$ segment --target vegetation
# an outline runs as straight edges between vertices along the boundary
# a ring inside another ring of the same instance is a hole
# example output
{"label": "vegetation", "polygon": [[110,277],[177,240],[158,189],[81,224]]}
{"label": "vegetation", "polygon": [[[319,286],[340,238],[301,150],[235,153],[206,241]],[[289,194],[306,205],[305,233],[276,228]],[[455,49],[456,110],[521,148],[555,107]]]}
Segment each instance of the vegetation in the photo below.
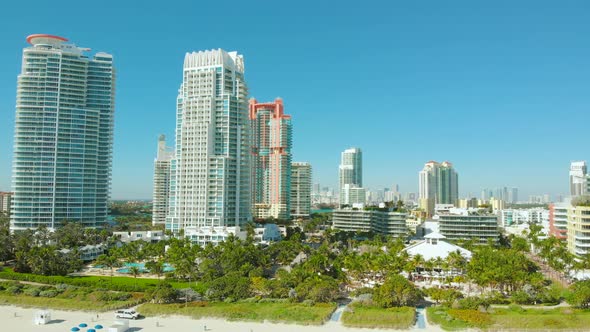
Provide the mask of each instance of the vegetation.
{"label": "vegetation", "polygon": [[183,304],[143,304],[138,308],[138,312],[145,316],[166,315],[183,315],[198,319],[205,317],[213,317],[231,320],[250,321],[263,321],[293,323],[308,325],[312,324],[317,325],[321,324],[328,320],[330,316],[337,306],[332,303],[306,304],[294,303],[289,303],[285,301],[267,301],[252,299],[253,300],[234,303],[218,302],[192,302],[187,305]]}
{"label": "vegetation", "polygon": [[468,309],[452,309],[437,307],[431,307],[427,309],[427,314],[429,322],[440,325],[444,330],[454,330],[470,328],[479,328],[493,330],[572,330],[585,330],[590,323],[590,311],[584,310],[566,308],[552,309],[524,309],[518,306],[512,306],[507,309],[499,309],[495,308],[492,312],[483,312],[478,310]]}
{"label": "vegetation", "polygon": [[395,307],[384,309],[378,306],[367,305],[359,303],[355,303],[350,305],[350,310],[345,311],[342,316],[342,325],[349,327],[372,328],[401,329],[407,329],[415,324],[415,308],[411,307]]}
{"label": "vegetation", "polygon": [[48,307],[67,310],[74,310],[104,311],[136,305],[144,301],[142,293],[115,292],[86,287],[76,287],[62,284],[53,286],[43,286],[23,284],[16,282],[0,282],[0,304],[9,304],[27,307]]}

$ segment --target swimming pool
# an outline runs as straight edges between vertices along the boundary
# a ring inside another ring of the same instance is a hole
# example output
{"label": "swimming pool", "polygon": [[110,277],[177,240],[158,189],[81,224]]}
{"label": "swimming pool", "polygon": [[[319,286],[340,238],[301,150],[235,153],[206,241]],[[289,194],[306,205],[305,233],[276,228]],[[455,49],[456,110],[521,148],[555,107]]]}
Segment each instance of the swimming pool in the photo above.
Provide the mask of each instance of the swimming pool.
{"label": "swimming pool", "polygon": [[[130,271],[131,267],[137,267],[141,273],[147,273],[151,271],[145,267],[145,263],[124,263],[123,267],[119,269],[116,270],[118,273],[129,274],[131,270]],[[175,270],[174,266],[173,268],[169,263],[164,263],[163,266],[163,272],[171,272]]]}

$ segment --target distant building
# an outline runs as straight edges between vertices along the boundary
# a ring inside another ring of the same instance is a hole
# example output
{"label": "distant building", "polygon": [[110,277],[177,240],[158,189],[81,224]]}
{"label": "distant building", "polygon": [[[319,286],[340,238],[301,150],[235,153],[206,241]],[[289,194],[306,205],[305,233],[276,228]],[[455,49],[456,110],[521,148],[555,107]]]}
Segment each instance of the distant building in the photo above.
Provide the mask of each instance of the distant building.
{"label": "distant building", "polygon": [[468,209],[469,208],[477,208],[478,206],[478,199],[476,198],[471,198],[469,199],[459,199],[458,202],[457,207],[460,208]]}
{"label": "distant building", "polygon": [[439,215],[438,217],[440,233],[450,240],[463,240],[478,239],[480,243],[486,243],[490,238],[495,242],[499,241],[500,233],[498,222],[498,217],[495,215],[455,215],[449,214],[447,215]]}
{"label": "distant building", "polygon": [[285,220],[290,219],[291,203],[291,165],[292,131],[291,116],[284,113],[283,99],[277,98],[274,102],[260,103],[253,99],[249,100],[249,116],[251,125],[252,157],[252,179],[253,217],[259,219],[273,218]]}
{"label": "distant building", "polygon": [[312,197],[311,193],[312,171],[310,163],[306,162],[293,162],[291,165],[291,216],[297,218],[308,218],[311,213],[311,203]]}
{"label": "distant building", "polygon": [[17,80],[16,115],[12,180],[14,194],[12,198],[11,230],[16,231],[44,226],[53,229],[61,226],[65,220],[79,223],[85,227],[102,227],[107,219],[112,167],[113,131],[115,104],[115,72],[112,55],[99,52],[90,57],[87,53],[89,49],[75,46],[62,37],[43,34],[27,36],[27,42],[32,45],[23,49],[21,72]]}
{"label": "distant building", "polygon": [[[362,152],[360,148],[353,148],[355,147],[344,150],[341,154],[341,162],[339,166],[339,173],[340,205],[352,205],[349,194],[356,194],[354,201],[358,201],[359,195],[360,193],[357,191],[353,193],[350,189],[353,188],[362,188],[363,184],[362,179]],[[366,196],[362,196],[362,203],[365,203]],[[366,191],[363,191],[363,195],[366,195]]]}
{"label": "distant building", "polygon": [[371,232],[399,237],[408,236],[408,228],[406,224],[406,220],[408,216],[406,213],[390,212],[375,210],[368,210],[347,208],[345,209],[338,209],[333,211],[332,221],[334,229],[338,230],[354,232]]}
{"label": "distant building", "polygon": [[359,187],[349,184],[345,184],[342,190],[342,192],[344,199],[342,205],[355,206],[363,206],[366,201],[366,192],[365,188]]}
{"label": "distant building", "polygon": [[550,211],[546,209],[542,208],[531,208],[529,209],[503,209],[499,212],[501,219],[501,226],[504,227],[520,224],[527,224],[548,225],[550,218]]}
{"label": "distant building", "polygon": [[7,215],[10,215],[11,206],[12,198],[13,193],[9,192],[0,192],[0,213],[3,213]]}
{"label": "distant building", "polygon": [[160,135],[158,142],[158,147],[157,156],[154,162],[153,189],[153,199],[152,224],[156,225],[160,224],[164,225],[169,211],[170,174],[171,161],[174,157],[174,153],[173,149],[166,146],[165,135]]}
{"label": "distant building", "polygon": [[556,203],[554,204],[550,204],[549,209],[549,229],[550,235],[554,236],[559,239],[563,240],[567,239],[568,217],[568,210],[569,204],[563,203]]}
{"label": "distant building", "polygon": [[587,177],[587,168],[586,161],[575,161],[571,162],[569,174],[570,182],[570,196],[574,197],[586,194],[587,190],[588,190],[587,185],[588,180]]}
{"label": "distant building", "polygon": [[441,163],[434,161],[428,161],[425,165],[422,171],[419,172],[419,191],[420,207],[426,210],[430,216],[434,214],[433,208],[435,204],[457,204],[458,196],[458,176],[451,163],[446,161]]}

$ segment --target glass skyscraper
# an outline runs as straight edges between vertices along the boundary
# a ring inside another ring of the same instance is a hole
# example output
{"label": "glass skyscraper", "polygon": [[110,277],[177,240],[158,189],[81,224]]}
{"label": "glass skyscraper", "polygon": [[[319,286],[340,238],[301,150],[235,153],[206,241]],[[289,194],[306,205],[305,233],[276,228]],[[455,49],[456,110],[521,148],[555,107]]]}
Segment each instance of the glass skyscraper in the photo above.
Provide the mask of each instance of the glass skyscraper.
{"label": "glass skyscraper", "polygon": [[67,39],[53,35],[38,34],[27,37],[27,42],[32,45],[23,50],[22,68],[18,79],[12,185],[14,193],[11,220],[11,230],[20,230],[45,225],[51,228],[59,227],[64,221],[80,222],[86,227],[100,227],[107,219],[112,159],[115,77],[113,58],[110,54],[98,52],[91,59],[85,54],[90,50],[66,43]]}

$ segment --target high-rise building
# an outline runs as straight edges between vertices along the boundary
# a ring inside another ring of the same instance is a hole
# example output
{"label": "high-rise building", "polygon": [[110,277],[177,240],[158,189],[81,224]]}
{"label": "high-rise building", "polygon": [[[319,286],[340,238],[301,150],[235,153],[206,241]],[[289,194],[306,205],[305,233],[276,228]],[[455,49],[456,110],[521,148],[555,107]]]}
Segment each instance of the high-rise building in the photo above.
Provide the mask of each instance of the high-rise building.
{"label": "high-rise building", "polygon": [[153,191],[153,197],[152,206],[153,204],[152,221],[152,225],[165,224],[169,209],[170,177],[170,171],[171,161],[174,156],[174,150],[166,145],[165,135],[161,135],[158,139],[158,147],[157,156],[154,162]]}
{"label": "high-rise building", "polygon": [[456,204],[458,199],[458,176],[451,163],[446,161],[440,164],[435,161],[428,161],[425,165],[422,171],[419,172],[419,191],[420,207],[426,211],[431,215],[434,213],[433,209],[436,204]]}
{"label": "high-rise building", "polygon": [[12,198],[13,193],[9,192],[0,192],[0,213],[2,213],[6,215],[10,214]]}
{"label": "high-rise building", "polygon": [[438,181],[438,192],[437,203],[442,204],[456,204],[458,198],[458,177],[457,173],[450,162],[445,161],[440,164],[439,170]]}
{"label": "high-rise building", "polygon": [[586,255],[590,253],[590,247],[588,241],[590,237],[590,206],[586,206],[586,204],[576,204],[573,200],[571,205],[568,207],[567,222],[567,239],[569,251],[575,255],[580,256]]}
{"label": "high-rise building", "polygon": [[285,220],[290,219],[291,171],[291,159],[292,135],[291,116],[284,114],[283,101],[278,97],[274,102],[264,103],[259,103],[254,99],[249,100],[249,115],[251,123],[252,159],[252,183],[253,217],[265,219],[270,217]]}
{"label": "high-rise building", "polygon": [[[362,188],[362,152],[360,148],[353,148],[355,147],[344,150],[341,154],[341,162],[339,166],[340,201],[341,206],[351,204],[349,198],[346,193],[350,193],[350,188]],[[349,189],[345,192],[346,184]]]}
{"label": "high-rise building", "polygon": [[215,50],[187,53],[184,60],[183,77],[177,100],[176,136],[175,157],[171,162],[170,211],[166,223],[166,228],[175,232],[185,228],[198,232],[204,229],[211,231],[218,227],[240,227],[251,219],[250,175],[250,129],[248,117],[247,87],[244,78],[244,63],[242,55],[219,49]]}
{"label": "high-rise building", "polygon": [[518,188],[512,187],[508,192],[508,197],[507,201],[510,203],[514,204],[518,202]]}
{"label": "high-rise building", "polygon": [[307,162],[293,162],[291,166],[291,217],[308,218],[311,213],[311,193],[312,171],[311,164]]}
{"label": "high-rise building", "polygon": [[112,158],[115,85],[115,74],[112,55],[99,52],[90,57],[86,53],[90,50],[69,44],[65,38],[43,34],[27,36],[27,41],[31,46],[24,48],[21,71],[17,81],[16,117],[12,182],[14,194],[12,202],[11,230],[16,231],[43,225],[53,229],[60,226],[64,221],[78,222],[87,227],[101,227],[107,220]]}
{"label": "high-rise building", "polygon": [[583,195],[587,192],[587,183],[588,181],[586,177],[588,173],[587,172],[587,168],[586,161],[575,161],[571,162],[569,174],[570,180],[570,195],[573,197]]}

